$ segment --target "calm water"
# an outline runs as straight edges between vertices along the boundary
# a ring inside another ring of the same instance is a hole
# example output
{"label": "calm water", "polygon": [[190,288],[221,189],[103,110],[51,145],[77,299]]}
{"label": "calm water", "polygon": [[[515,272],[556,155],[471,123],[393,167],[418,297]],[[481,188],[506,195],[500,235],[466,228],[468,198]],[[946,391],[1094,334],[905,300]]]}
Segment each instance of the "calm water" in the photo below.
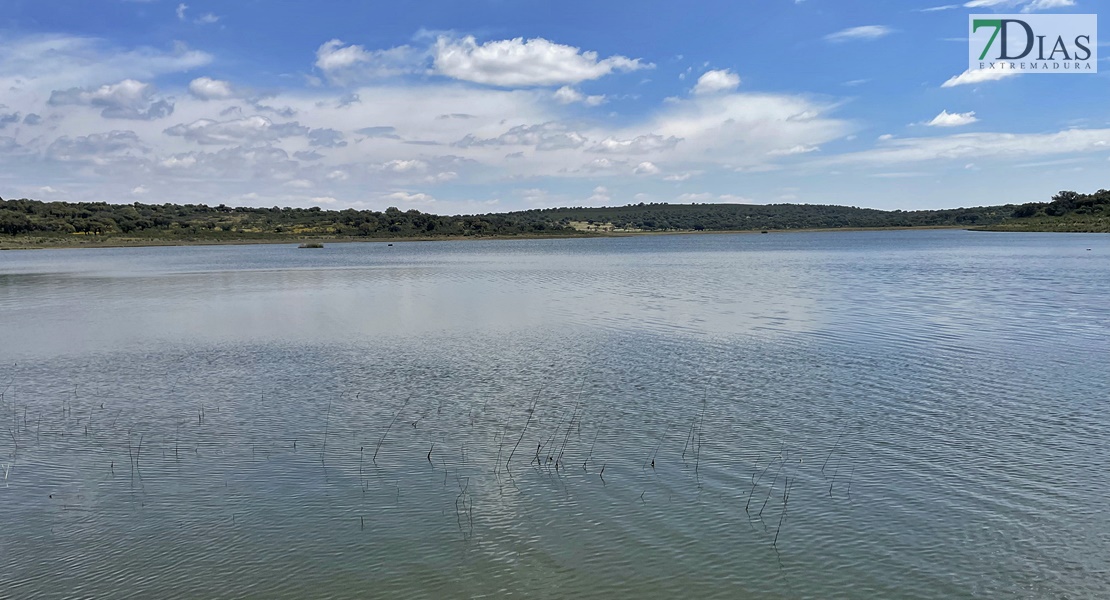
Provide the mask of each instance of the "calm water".
{"label": "calm water", "polygon": [[323,250],[263,246],[0,252],[0,520],[0,598],[430,598],[462,597],[612,598],[1110,598],[1110,410],[1110,236],[913,231],[818,234],[669,236],[587,240],[329,245]]}

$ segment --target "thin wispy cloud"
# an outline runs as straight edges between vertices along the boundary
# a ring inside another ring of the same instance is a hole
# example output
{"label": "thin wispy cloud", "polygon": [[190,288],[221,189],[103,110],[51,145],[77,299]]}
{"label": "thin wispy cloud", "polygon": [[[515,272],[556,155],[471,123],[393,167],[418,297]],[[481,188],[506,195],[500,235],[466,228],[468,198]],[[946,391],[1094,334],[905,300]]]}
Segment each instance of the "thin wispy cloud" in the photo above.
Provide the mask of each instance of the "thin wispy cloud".
{"label": "thin wispy cloud", "polygon": [[835,43],[840,43],[854,41],[866,41],[880,39],[891,34],[895,31],[887,26],[879,25],[867,25],[848,28],[825,36],[824,40]]}

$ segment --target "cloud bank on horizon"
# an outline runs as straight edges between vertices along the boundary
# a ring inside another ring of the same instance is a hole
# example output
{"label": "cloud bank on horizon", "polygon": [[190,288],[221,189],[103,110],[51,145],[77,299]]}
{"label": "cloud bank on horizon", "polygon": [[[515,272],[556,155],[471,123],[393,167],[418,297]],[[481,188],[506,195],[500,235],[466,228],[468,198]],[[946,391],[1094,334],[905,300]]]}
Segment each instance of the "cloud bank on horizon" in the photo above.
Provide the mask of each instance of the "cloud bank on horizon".
{"label": "cloud bank on horizon", "polygon": [[966,71],[966,16],[972,12],[1094,12],[1073,0],[974,0],[958,6],[861,0],[849,11],[818,0],[766,2],[755,6],[684,6],[569,2],[547,7],[429,1],[419,8],[340,1],[301,6],[152,0],[59,1],[48,9],[27,0],[15,0],[0,31],[0,196],[52,200],[383,209],[388,206],[440,213],[476,213],[556,206],[613,205],[641,202],[796,202],[910,209],[1044,200],[1059,189],[1103,189],[1110,162],[1110,117],[1106,74],[1049,76]]}

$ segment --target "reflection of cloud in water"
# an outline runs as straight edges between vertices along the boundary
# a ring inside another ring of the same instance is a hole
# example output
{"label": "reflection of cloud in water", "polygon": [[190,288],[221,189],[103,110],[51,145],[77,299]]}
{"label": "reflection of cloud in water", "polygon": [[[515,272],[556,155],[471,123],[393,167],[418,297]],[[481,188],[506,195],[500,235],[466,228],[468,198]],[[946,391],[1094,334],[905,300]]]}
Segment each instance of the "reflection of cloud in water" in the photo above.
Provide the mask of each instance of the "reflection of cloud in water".
{"label": "reflection of cloud in water", "polygon": [[[8,276],[0,288],[0,302],[10,307],[5,326],[25,341],[23,353],[66,352],[95,346],[147,342],[211,342],[279,340],[297,342],[359,341],[381,336],[582,327],[667,333],[724,334],[807,330],[815,325],[813,288],[820,286],[820,272],[773,252],[715,251],[667,251],[667,239],[631,240],[653,251],[622,251],[623,240],[602,240],[490,244],[402,244],[394,254],[380,252],[380,244],[344,244],[339,255],[314,266],[304,255],[271,251],[267,259],[264,247],[226,248],[224,253],[242,254],[243,271],[211,248],[176,248],[170,260],[163,249],[132,249],[125,262],[112,254],[83,253],[72,273]],[[125,277],[130,264],[143,263]]]}

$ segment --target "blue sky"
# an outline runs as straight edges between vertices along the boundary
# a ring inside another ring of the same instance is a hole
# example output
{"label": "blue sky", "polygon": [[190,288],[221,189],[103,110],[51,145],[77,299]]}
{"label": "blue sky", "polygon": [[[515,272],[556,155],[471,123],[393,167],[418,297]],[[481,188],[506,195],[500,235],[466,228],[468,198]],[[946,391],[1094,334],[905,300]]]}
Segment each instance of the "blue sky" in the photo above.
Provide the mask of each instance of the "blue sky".
{"label": "blue sky", "polygon": [[977,77],[966,69],[968,13],[1095,13],[1103,7],[1093,0],[976,0],[960,3],[862,0],[773,0],[723,2],[347,1],[6,0],[0,20],[0,196],[55,200],[383,209],[388,206],[440,213],[494,212],[548,206],[620,205],[638,202],[723,202],[840,204],[891,209],[937,208],[1045,200],[1061,188],[1088,191],[1110,187],[1110,64],[1100,74]]}

